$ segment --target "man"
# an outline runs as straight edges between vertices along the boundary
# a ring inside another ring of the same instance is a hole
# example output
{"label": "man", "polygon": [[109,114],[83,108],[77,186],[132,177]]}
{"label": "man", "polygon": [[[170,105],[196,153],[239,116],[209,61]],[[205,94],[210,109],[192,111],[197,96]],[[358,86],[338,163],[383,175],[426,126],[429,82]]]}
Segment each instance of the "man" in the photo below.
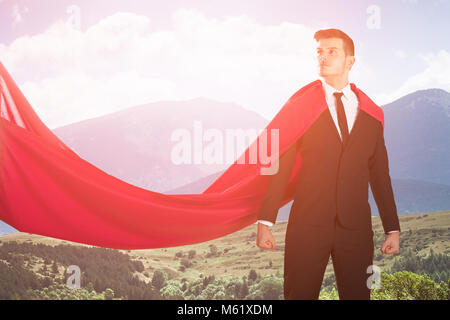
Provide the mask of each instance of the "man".
{"label": "man", "polygon": [[378,207],[386,236],[381,252],[385,254],[398,253],[400,228],[389,174],[388,159],[384,140],[382,123],[358,107],[359,102],[348,81],[348,75],[355,61],[353,41],[342,31],[334,29],[316,31],[314,37],[317,42],[317,55],[320,78],[328,107],[298,140],[279,158],[279,171],[272,176],[258,215],[257,246],[264,249],[275,250],[275,242],[269,227],[275,222],[279,207],[298,152],[302,159],[302,169],[296,185],[295,193],[286,232],[284,264],[284,299],[318,299],[327,263],[331,254],[340,299],[370,299],[370,288],[367,281],[372,272],[367,269],[373,264],[373,235],[368,194],[369,182]]}

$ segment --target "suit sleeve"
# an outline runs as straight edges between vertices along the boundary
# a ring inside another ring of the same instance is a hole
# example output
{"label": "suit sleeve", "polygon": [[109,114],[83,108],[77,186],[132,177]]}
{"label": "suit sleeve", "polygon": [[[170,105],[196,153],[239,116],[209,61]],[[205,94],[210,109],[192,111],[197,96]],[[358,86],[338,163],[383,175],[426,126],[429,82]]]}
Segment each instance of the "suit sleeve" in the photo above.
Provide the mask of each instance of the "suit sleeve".
{"label": "suit sleeve", "polygon": [[383,128],[381,123],[379,123],[379,127],[377,135],[377,140],[374,154],[369,158],[370,179],[369,181],[374,198],[377,205],[385,234],[395,230],[400,231],[400,227],[394,195],[389,172],[389,168],[388,157],[384,137]]}
{"label": "suit sleeve", "polygon": [[293,168],[295,164],[298,145],[300,140],[298,140],[297,143],[293,143],[289,149],[279,158],[278,172],[276,174],[272,175],[267,189],[264,195],[258,215],[258,220],[263,220],[268,221],[274,224],[275,223],[278,212],[280,206]]}

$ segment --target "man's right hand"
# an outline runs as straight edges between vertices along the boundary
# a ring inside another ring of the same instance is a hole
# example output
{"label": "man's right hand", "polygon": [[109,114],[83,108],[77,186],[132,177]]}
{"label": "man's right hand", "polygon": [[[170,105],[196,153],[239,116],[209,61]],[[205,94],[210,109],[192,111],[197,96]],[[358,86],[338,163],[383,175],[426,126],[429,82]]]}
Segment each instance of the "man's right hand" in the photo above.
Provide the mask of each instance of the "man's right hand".
{"label": "man's right hand", "polygon": [[263,249],[270,250],[274,250],[275,248],[275,241],[271,232],[268,226],[264,224],[260,223],[258,223],[257,232],[256,242],[257,246]]}

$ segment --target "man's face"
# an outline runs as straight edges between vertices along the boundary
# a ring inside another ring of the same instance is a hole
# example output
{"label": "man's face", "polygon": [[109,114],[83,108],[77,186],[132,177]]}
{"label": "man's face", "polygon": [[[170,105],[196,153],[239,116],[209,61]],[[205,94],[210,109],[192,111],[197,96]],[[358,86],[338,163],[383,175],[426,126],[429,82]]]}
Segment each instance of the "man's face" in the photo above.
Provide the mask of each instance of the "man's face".
{"label": "man's face", "polygon": [[343,45],[344,45],[343,40],[339,38],[328,38],[326,39],[321,39],[316,43],[318,43],[317,50],[317,57],[318,63],[319,75],[323,77],[338,76],[343,76],[349,72],[354,62],[354,56],[346,56]]}

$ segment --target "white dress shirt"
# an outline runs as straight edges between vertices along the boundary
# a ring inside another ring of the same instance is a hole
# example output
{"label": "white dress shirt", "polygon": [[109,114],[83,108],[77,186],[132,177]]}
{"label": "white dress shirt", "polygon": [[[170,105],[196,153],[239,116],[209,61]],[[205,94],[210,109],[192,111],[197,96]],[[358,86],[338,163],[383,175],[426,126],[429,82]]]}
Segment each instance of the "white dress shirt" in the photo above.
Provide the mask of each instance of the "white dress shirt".
{"label": "white dress shirt", "polygon": [[[336,104],[336,99],[333,93],[336,92],[342,92],[343,94],[341,100],[343,104],[348,126],[349,134],[350,134],[354,124],[356,117],[358,110],[359,112],[358,104],[358,100],[356,94],[352,91],[349,83],[341,90],[336,89],[327,83],[325,81],[322,77],[320,77],[324,90],[326,101],[330,112],[336,126],[338,132],[342,140],[342,134],[341,134],[338,122]],[[273,225],[272,221],[263,220],[256,221],[269,226]],[[394,232],[398,232],[398,230],[387,232],[389,233]]]}

